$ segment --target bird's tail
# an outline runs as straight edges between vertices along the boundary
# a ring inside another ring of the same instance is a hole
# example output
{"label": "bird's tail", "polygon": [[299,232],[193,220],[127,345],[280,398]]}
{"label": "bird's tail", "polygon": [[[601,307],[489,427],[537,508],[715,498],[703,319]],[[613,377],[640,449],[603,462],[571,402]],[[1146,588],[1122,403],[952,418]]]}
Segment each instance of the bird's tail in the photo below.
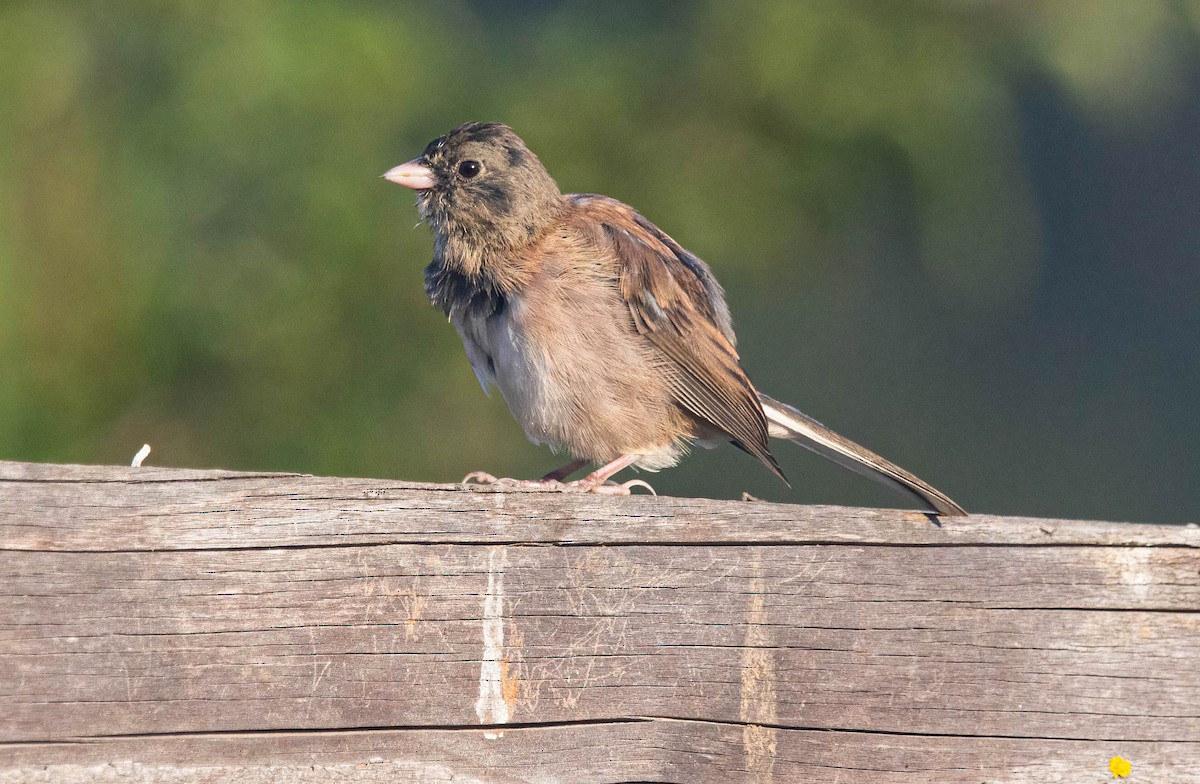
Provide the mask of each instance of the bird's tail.
{"label": "bird's tail", "polygon": [[832,431],[797,409],[759,393],[759,398],[768,422],[769,436],[790,440],[849,469],[913,496],[932,507],[939,515],[962,516],[968,513],[947,496],[911,473]]}

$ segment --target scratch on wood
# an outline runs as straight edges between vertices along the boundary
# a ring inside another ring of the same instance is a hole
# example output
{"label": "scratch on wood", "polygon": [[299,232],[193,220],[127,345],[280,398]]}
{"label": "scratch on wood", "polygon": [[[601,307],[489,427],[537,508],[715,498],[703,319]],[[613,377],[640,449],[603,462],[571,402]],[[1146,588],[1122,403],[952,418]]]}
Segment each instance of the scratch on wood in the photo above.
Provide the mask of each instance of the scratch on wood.
{"label": "scratch on wood", "polygon": [[420,579],[415,577],[413,584],[408,591],[403,603],[406,609],[405,634],[407,640],[414,640],[420,637],[416,626],[423,616],[428,597],[419,591]]}
{"label": "scratch on wood", "polygon": [[[518,688],[506,688],[507,664],[503,654],[504,638],[503,613],[503,579],[507,558],[507,549],[503,547],[493,547],[488,552],[488,580],[483,609],[482,622],[483,650],[480,669],[479,696],[476,703],[476,712],[481,723],[491,725],[508,723],[510,714],[508,697],[515,700]],[[496,739],[503,736],[503,732],[489,732],[483,736],[489,739]]]}
{"label": "scratch on wood", "polygon": [[774,781],[773,773],[777,747],[777,730],[769,725],[777,722],[777,699],[773,650],[769,645],[765,604],[766,587],[764,582],[761,551],[757,549],[751,562],[752,576],[750,581],[743,655],[741,664],[740,719],[745,723],[742,739],[750,780],[762,784],[769,784]]}

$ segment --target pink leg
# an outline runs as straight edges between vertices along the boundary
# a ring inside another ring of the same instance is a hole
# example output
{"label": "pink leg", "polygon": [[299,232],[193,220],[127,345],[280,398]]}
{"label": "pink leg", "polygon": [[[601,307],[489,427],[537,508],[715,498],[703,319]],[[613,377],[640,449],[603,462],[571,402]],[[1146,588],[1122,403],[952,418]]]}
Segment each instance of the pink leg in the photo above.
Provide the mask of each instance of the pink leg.
{"label": "pink leg", "polygon": [[628,454],[620,457],[602,466],[582,479],[568,484],[585,492],[600,494],[629,495],[632,487],[637,486],[646,487],[651,493],[656,494],[652,487],[644,481],[636,479],[620,484],[607,481],[613,475],[637,462],[643,456],[638,454]]}
{"label": "pink leg", "polygon": [[541,481],[556,481],[560,482],[573,473],[584,467],[589,462],[585,459],[577,459],[557,469],[546,474]]}

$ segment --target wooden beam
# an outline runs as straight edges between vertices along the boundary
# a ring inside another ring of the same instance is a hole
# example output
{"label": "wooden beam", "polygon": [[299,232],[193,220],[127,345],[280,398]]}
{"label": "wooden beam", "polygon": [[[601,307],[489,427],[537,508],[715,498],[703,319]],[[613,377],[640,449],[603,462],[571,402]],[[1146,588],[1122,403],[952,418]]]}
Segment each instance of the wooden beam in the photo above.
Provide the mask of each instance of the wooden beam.
{"label": "wooden beam", "polygon": [[142,780],[317,781],[317,774],[394,781],[749,781],[1103,781],[1110,756],[1132,761],[1136,781],[1200,780],[1200,528],[985,516],[940,521],[913,512],[646,497],[614,498],[293,475],[0,463],[0,780]]}

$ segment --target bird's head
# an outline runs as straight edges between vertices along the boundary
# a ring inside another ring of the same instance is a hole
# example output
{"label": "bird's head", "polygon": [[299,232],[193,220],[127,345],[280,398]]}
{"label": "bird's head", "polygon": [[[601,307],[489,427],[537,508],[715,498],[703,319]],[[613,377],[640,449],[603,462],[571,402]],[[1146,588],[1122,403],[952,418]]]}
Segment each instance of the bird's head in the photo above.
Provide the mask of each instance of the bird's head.
{"label": "bird's head", "polygon": [[388,180],[417,191],[418,211],[441,241],[453,237],[476,245],[480,251],[514,249],[536,237],[563,207],[559,189],[538,158],[512,130],[503,124],[470,122],[431,142],[420,157],[395,167],[382,176]]}

